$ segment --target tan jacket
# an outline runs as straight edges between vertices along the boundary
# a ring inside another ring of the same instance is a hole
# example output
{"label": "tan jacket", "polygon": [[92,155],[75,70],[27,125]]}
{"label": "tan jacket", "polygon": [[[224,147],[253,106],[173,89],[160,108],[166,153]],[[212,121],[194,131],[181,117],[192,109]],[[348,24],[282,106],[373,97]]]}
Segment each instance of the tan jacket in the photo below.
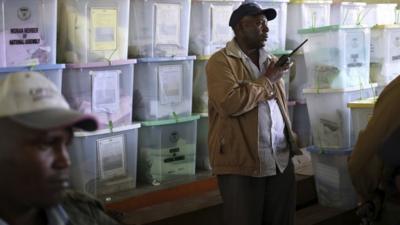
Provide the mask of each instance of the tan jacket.
{"label": "tan jacket", "polygon": [[364,132],[360,133],[357,142],[350,158],[348,166],[353,185],[364,201],[371,200],[374,196],[375,190],[379,187],[384,190],[387,174],[390,173],[390,168],[385,167],[382,161],[378,155],[379,150],[381,150],[384,142],[392,135],[394,131],[400,128],[400,121],[399,117],[400,113],[399,101],[400,97],[400,77],[398,77],[388,85],[379,96],[374,108],[373,114]]}
{"label": "tan jacket", "polygon": [[214,174],[233,174],[253,176],[260,176],[260,160],[258,154],[258,103],[276,97],[286,126],[286,135],[290,148],[294,154],[301,154],[297,146],[288,113],[283,80],[273,85],[264,75],[255,80],[251,79],[251,74],[241,60],[240,53],[230,48],[223,48],[212,56],[209,60],[206,67],[209,102],[209,132],[208,141],[210,161]]}

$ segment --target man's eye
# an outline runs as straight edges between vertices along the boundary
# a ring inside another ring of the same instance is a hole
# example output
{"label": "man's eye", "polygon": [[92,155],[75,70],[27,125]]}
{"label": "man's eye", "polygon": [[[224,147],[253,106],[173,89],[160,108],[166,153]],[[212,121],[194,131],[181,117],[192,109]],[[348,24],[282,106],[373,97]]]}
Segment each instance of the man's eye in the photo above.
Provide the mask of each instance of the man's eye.
{"label": "man's eye", "polygon": [[41,144],[37,144],[36,147],[38,150],[49,150],[47,149],[51,148],[52,145],[48,143],[39,143]]}

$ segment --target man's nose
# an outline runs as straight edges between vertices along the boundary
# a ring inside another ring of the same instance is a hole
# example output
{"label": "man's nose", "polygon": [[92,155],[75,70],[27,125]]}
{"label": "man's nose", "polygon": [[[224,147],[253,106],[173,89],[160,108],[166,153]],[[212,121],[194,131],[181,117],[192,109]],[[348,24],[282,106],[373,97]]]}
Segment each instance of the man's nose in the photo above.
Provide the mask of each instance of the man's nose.
{"label": "man's nose", "polygon": [[54,160],[53,167],[56,169],[65,169],[71,166],[71,162],[68,150],[65,144],[63,143],[61,143],[54,147]]}
{"label": "man's nose", "polygon": [[262,27],[262,31],[265,33],[268,33],[269,31],[269,29],[267,25],[265,23]]}

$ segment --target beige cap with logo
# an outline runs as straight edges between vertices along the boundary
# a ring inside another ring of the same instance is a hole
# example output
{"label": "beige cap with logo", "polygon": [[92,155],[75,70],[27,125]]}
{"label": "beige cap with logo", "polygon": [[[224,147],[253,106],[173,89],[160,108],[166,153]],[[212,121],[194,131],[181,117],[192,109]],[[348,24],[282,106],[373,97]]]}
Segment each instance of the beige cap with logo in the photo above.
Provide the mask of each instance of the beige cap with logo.
{"label": "beige cap with logo", "polygon": [[68,127],[74,127],[89,131],[95,131],[98,127],[97,121],[94,116],[83,114],[74,110],[71,110],[68,104],[60,92],[53,83],[40,73],[34,72],[20,72],[8,75],[5,79],[0,81],[0,118],[6,117],[24,126],[36,129],[44,130]]}

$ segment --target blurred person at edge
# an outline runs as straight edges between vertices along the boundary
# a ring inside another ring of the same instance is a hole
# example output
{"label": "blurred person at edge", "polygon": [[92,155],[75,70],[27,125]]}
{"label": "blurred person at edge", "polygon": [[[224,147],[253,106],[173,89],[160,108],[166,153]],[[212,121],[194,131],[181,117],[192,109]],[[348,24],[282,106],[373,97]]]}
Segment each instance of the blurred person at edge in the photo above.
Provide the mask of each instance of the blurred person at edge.
{"label": "blurred person at edge", "polygon": [[348,166],[353,185],[360,198],[360,206],[356,214],[362,217],[364,224],[385,225],[396,225],[400,224],[400,121],[399,117],[400,113],[399,101],[400,97],[400,78],[399,76],[386,86],[375,103],[373,114],[368,123],[364,131],[360,132],[357,142],[350,157]]}
{"label": "blurred person at edge", "polygon": [[223,201],[224,225],[293,225],[295,213],[296,187],[294,168],[291,157],[296,154],[301,154],[298,148],[289,118],[282,75],[293,64],[288,60],[281,65],[276,64],[277,58],[267,53],[264,48],[268,35],[268,22],[276,18],[277,13],[273,8],[262,9],[257,3],[245,2],[231,14],[229,25],[233,30],[235,35],[233,39],[227,43],[226,47],[213,54],[207,64],[206,69],[209,100],[209,149],[210,161],[213,173],[217,175],[218,183]]}
{"label": "blurred person at edge", "polygon": [[67,147],[73,137],[73,129],[77,128],[89,131],[97,130],[97,122],[94,117],[71,110],[61,94],[54,85],[42,75],[34,72],[22,72],[9,75],[0,83],[0,225],[117,225],[117,222],[105,214],[100,203],[88,196],[67,190],[69,186],[69,168],[71,164]]}

